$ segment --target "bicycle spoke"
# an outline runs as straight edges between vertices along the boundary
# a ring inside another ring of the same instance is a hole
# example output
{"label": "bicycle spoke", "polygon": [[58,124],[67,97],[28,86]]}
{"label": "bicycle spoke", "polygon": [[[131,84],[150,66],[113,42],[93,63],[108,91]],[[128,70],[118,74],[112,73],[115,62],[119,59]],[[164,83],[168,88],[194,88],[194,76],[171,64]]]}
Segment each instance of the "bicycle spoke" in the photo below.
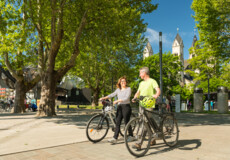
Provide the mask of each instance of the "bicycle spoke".
{"label": "bicycle spoke", "polygon": [[163,139],[165,143],[169,146],[175,146],[177,143],[179,134],[178,127],[178,126],[175,119],[171,116],[166,117],[163,121],[162,129],[163,135]]}
{"label": "bicycle spoke", "polygon": [[[142,156],[148,151],[150,143],[151,137],[151,133],[150,129],[145,126],[147,125],[142,122],[144,121],[139,121],[139,118],[137,118],[132,120],[127,124],[127,126],[125,132],[125,140],[126,146],[129,152],[133,155],[138,157]],[[132,139],[128,132],[128,127],[131,127],[133,132],[133,136]]]}
{"label": "bicycle spoke", "polygon": [[102,140],[106,135],[108,131],[109,128],[108,119],[106,118],[102,115],[97,115],[93,117],[92,117],[87,126],[86,131],[87,137],[90,141],[94,142],[98,142]]}

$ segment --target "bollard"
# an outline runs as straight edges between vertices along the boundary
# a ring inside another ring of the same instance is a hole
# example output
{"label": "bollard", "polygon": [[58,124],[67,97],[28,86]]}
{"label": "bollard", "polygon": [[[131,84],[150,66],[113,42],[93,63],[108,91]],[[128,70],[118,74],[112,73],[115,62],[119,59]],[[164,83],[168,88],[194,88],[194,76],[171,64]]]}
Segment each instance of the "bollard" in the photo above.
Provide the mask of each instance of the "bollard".
{"label": "bollard", "polygon": [[228,89],[225,87],[221,87],[223,86],[219,87],[218,86],[217,97],[217,103],[218,113],[228,113]]}
{"label": "bollard", "polygon": [[194,101],[193,100],[194,103],[194,112],[202,112],[203,110],[203,89],[201,88],[195,88],[194,93],[194,97],[193,95]]}
{"label": "bollard", "polygon": [[69,105],[67,105],[67,109],[69,110]]}

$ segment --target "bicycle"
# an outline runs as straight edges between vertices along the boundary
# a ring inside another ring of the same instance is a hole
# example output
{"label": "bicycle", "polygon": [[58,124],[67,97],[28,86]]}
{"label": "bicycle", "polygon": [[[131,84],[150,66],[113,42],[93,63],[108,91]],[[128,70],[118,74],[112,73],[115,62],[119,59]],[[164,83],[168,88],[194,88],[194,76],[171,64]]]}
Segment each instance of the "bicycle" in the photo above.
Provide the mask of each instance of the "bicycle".
{"label": "bicycle", "polygon": [[0,112],[10,112],[12,108],[10,105],[10,104],[4,102],[0,102]]}
{"label": "bicycle", "polygon": [[[177,121],[173,113],[166,112],[166,108],[165,110],[166,104],[164,103],[159,103],[159,111],[150,111],[146,110],[143,106],[139,106],[142,107],[142,112],[139,113],[139,117],[136,118],[131,120],[126,126],[124,137],[125,143],[128,150],[131,154],[137,157],[140,157],[145,155],[148,151],[149,150],[151,141],[153,138],[156,139],[162,138],[165,144],[171,147],[175,146],[177,144],[179,136],[179,130],[178,126]],[[131,142],[128,136],[128,128],[132,126],[133,132],[133,138]],[[156,119],[147,115],[147,113],[151,113],[151,115],[155,115],[159,118],[159,122],[157,123]],[[141,97],[138,99],[135,100],[137,101],[141,101],[145,97]],[[140,144],[141,148],[137,148],[135,144]]]}
{"label": "bicycle", "polygon": [[[96,115],[91,118],[88,123],[86,129],[86,133],[87,137],[90,141],[94,143],[99,142],[104,139],[107,134],[110,127],[109,122],[109,118],[112,125],[112,129],[113,133],[115,131],[116,123],[116,116],[114,107],[112,102],[104,100],[103,99],[102,104],[103,104],[102,113]],[[121,124],[120,135],[123,136],[124,136],[125,125],[123,120]],[[135,117],[135,116],[132,112],[131,117]]]}

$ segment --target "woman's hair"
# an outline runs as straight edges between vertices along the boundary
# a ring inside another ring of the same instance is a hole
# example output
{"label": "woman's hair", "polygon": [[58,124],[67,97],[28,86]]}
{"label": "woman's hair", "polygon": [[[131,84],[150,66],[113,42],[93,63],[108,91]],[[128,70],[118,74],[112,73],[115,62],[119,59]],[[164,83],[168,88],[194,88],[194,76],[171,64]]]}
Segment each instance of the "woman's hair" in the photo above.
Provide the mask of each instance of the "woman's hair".
{"label": "woman's hair", "polygon": [[121,89],[121,80],[124,79],[125,79],[126,83],[127,86],[127,81],[126,76],[121,76],[123,77],[120,77],[116,85],[117,87],[117,88]]}

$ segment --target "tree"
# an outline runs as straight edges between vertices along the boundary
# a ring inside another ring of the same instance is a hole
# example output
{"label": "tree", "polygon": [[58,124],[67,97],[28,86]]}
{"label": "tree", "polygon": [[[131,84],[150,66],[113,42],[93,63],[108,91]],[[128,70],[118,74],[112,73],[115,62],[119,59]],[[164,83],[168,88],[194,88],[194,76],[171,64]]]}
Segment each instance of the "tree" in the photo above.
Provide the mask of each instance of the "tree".
{"label": "tree", "polygon": [[[211,91],[217,90],[211,87],[218,85],[227,85],[220,78],[224,72],[223,68],[225,63],[229,64],[230,53],[229,40],[230,36],[229,31],[230,18],[229,20],[230,12],[230,8],[227,0],[212,1],[210,0],[194,0],[191,7],[195,13],[194,18],[197,23],[196,26],[198,29],[200,40],[196,42],[195,47],[190,49],[190,53],[195,54],[195,56],[190,61],[191,65],[193,69],[192,71],[188,71],[190,75],[194,77],[194,80],[198,86],[204,88],[202,89],[207,90],[207,86],[208,76],[210,77],[210,83]],[[212,85],[212,82],[217,83]]]}
{"label": "tree", "polygon": [[[9,3],[2,1],[0,3],[1,12],[0,17],[0,38],[1,36],[0,45],[0,54],[2,58],[1,62],[7,70],[9,70],[12,75],[16,80],[15,85],[15,91],[16,91],[14,107],[14,113],[18,113],[25,112],[25,108],[24,101],[26,97],[26,92],[33,88],[40,79],[40,76],[34,70],[35,67],[36,69],[38,57],[37,53],[35,49],[37,46],[36,41],[34,38],[34,27],[29,23],[27,18],[25,15],[25,11],[23,6],[14,7],[14,4]],[[28,66],[30,68],[28,71]]]}
{"label": "tree", "polygon": [[[133,71],[134,67],[133,67],[140,58],[140,54],[143,47],[142,43],[145,39],[140,37],[141,32],[144,31],[145,25],[143,28],[135,33],[135,34],[129,35],[129,30],[124,31],[124,36],[129,37],[124,40],[119,38],[112,40],[108,41],[106,37],[101,39],[102,35],[96,39],[93,44],[89,44],[90,46],[85,54],[81,54],[78,58],[80,63],[76,65],[72,73],[73,74],[78,76],[82,78],[86,83],[88,87],[92,90],[93,94],[93,100],[92,105],[97,107],[100,93],[104,88],[104,95],[109,93],[107,91],[111,91],[109,87],[112,85],[111,81],[113,78],[115,83],[119,77],[126,75],[129,81],[133,76]],[[117,46],[116,41],[120,42]],[[138,36],[133,36],[137,34]],[[139,35],[137,33],[139,32]]]}
{"label": "tree", "polygon": [[210,0],[194,0],[191,7],[194,11],[195,13],[194,18],[197,23],[196,25],[198,29],[199,33],[200,40],[200,44],[199,44],[201,48],[205,48],[207,50],[207,54],[220,59],[225,60],[229,59],[230,55],[229,56],[230,50],[229,44],[230,36],[230,32],[229,34],[230,26],[230,18],[229,20],[230,14],[230,10],[229,1],[227,0],[220,0],[216,1]]}
{"label": "tree", "polygon": [[[72,68],[75,66],[78,55],[84,52],[84,48],[90,41],[93,42],[95,36],[99,36],[102,30],[112,39],[121,39],[125,40],[127,38],[123,34],[126,30],[130,32],[134,30],[139,30],[140,26],[145,26],[141,18],[141,14],[150,12],[157,7],[149,2],[152,2],[149,0],[112,0],[114,1],[106,0],[89,1],[81,0],[77,1],[67,0],[53,0],[49,1],[43,0],[39,0],[35,1],[31,0],[26,0],[10,1],[7,2],[14,8],[23,8],[24,14],[26,18],[24,24],[31,24],[35,31],[34,37],[35,39],[33,42],[37,44],[38,58],[38,67],[41,68],[39,72],[41,79],[41,98],[37,115],[42,116],[46,115],[51,116],[55,115],[55,93],[57,82],[61,80],[64,75]],[[22,14],[15,14],[21,19]],[[119,41],[114,41],[114,43],[119,44]],[[124,19],[127,19],[124,24],[123,21]],[[22,31],[17,33],[22,34]]]}

